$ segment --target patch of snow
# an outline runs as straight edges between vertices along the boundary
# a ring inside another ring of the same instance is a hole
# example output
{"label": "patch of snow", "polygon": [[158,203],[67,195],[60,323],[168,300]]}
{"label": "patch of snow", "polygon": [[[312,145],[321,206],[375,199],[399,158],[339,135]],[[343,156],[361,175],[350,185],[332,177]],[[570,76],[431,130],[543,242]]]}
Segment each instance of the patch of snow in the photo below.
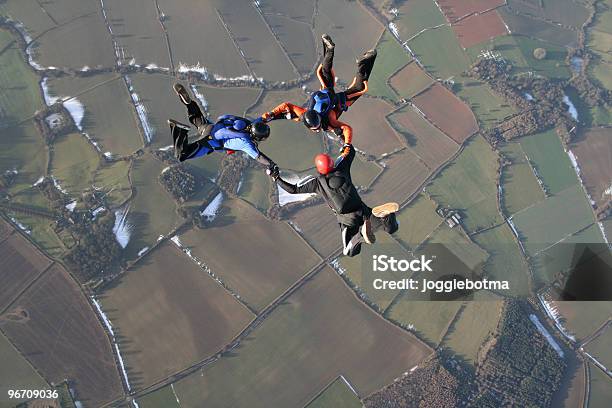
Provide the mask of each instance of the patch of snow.
{"label": "patch of snow", "polygon": [[[289,203],[296,202],[304,201],[316,195],[316,193],[292,194],[288,193],[279,186],[277,186],[278,191],[279,203],[280,206],[283,206]],[[284,178],[288,183],[301,185],[311,177],[311,176],[301,179],[297,174],[293,174],[282,178]]]}
{"label": "patch of snow", "polygon": [[124,78],[129,89],[130,94],[138,115],[144,134],[146,142],[149,143],[151,142],[154,134],[154,128],[150,123],[148,117],[148,113],[146,107],[142,103],[139,98],[137,93],[135,92],[129,77],[125,76]]}
{"label": "patch of snow", "polygon": [[564,94],[563,101],[568,107],[568,112],[574,120],[578,121],[578,114],[577,110],[575,106],[568,96],[569,95]]}
{"label": "patch of snow", "polygon": [[51,178],[53,182],[55,187],[61,192],[64,194],[68,195],[68,192],[64,189],[62,187],[59,182],[56,178],[56,177],[52,175]]}
{"label": "patch of snow", "polygon": [[63,101],[63,106],[67,109],[74,121],[77,128],[81,131],[83,130],[82,125],[82,121],[85,113],[85,109],[83,104],[76,98],[70,98]]}
{"label": "patch of snow", "polygon": [[543,295],[538,294],[538,298],[544,309],[549,318],[555,322],[555,325],[561,334],[569,340],[573,342],[576,342],[575,336],[568,331],[562,324],[561,319],[562,317],[552,302],[548,302]]}
{"label": "patch of snow", "polygon": [[208,106],[209,106],[207,101],[203,94],[199,92],[196,86],[192,84],[190,87],[195,97],[197,98],[205,112],[208,112]]}
{"label": "patch of snow", "polygon": [[104,206],[100,206],[92,211],[92,215],[93,219],[95,219],[99,213],[100,213],[105,210],[105,208]]}
{"label": "patch of snow", "polygon": [[526,92],[522,95],[524,95],[525,99],[529,101],[533,101],[534,99],[534,97],[529,93]]}
{"label": "patch of snow", "polygon": [[122,248],[126,248],[129,242],[133,228],[127,219],[127,216],[129,212],[129,206],[126,206],[123,208],[115,211],[115,223],[113,229],[113,233],[115,234],[116,240]]}
{"label": "patch of snow", "polygon": [[413,367],[408,371],[411,372],[415,371],[418,367],[418,365],[417,365]]}
{"label": "patch of snow", "polygon": [[598,226],[601,232],[605,243],[609,246],[610,246],[610,243],[606,234],[606,232],[604,226],[602,222],[597,222]]}
{"label": "patch of snow", "polygon": [[166,171],[170,169],[170,166],[165,167],[163,170],[162,168],[161,174],[165,173]]}
{"label": "patch of snow", "polygon": [[151,63],[149,64],[144,68],[150,70],[154,70],[159,68],[155,63]]}
{"label": "patch of snow", "polygon": [[45,121],[50,128],[54,129],[60,126],[62,122],[62,117],[61,115],[57,113],[53,113],[45,118]]}
{"label": "patch of snow", "polygon": [[612,371],[610,370],[603,364],[593,356],[582,348],[580,349],[600,368],[604,371],[605,371],[608,376],[612,376]]}
{"label": "patch of snow", "polygon": [[180,237],[177,235],[176,235],[172,237],[171,240],[177,247],[182,248],[182,242],[180,241]]}
{"label": "patch of snow", "polygon": [[339,275],[343,275],[346,273],[346,269],[342,267],[338,258],[336,258],[331,261],[330,260],[330,265]]}
{"label": "patch of snow", "polygon": [[112,159],[114,156],[112,152],[108,151],[106,152],[104,152],[103,155],[108,159]]}
{"label": "patch of snow", "polygon": [[399,31],[395,23],[392,22],[388,24],[388,26],[392,34],[398,39],[400,38],[399,33]]}
{"label": "patch of snow", "polygon": [[149,247],[148,246],[143,248],[138,252],[137,256],[141,256],[149,250]]}
{"label": "patch of snow", "polygon": [[573,72],[579,74],[582,70],[582,69],[584,62],[583,58],[575,56],[571,58],[570,63],[570,67]]}
{"label": "patch of snow", "polygon": [[563,351],[557,342],[543,325],[535,314],[530,314],[529,317],[532,322],[536,327],[539,332],[544,336],[550,345],[557,353],[563,359],[564,355]]}
{"label": "patch of snow", "polygon": [[160,151],[168,151],[174,148],[174,146],[173,145],[169,145],[158,149]]}
{"label": "patch of snow", "polygon": [[133,404],[134,408],[139,408],[139,406],[136,399],[133,399],[132,402],[132,406]]}
{"label": "patch of snow", "polygon": [[73,212],[75,210],[77,203],[76,199],[65,206],[65,208],[71,212]]}
{"label": "patch of snow", "polygon": [[211,202],[207,206],[204,210],[200,212],[200,215],[206,217],[207,220],[210,221],[214,220],[221,205],[223,201],[223,193],[219,192]]}
{"label": "patch of snow", "polygon": [[81,72],[88,72],[90,69],[90,67],[86,65],[81,68]]}
{"label": "patch of snow", "polygon": [[16,219],[13,217],[9,217],[14,224],[16,225],[23,231],[27,234],[30,235],[31,233],[31,228],[21,223]]}
{"label": "patch of snow", "polygon": [[241,178],[238,185],[236,190],[236,194],[238,194],[240,190],[243,183],[243,179]]}
{"label": "patch of snow", "polygon": [[45,177],[43,176],[41,176],[32,186],[34,187],[39,185],[44,181]]}
{"label": "patch of snow", "polygon": [[178,67],[178,72],[181,73],[188,73],[192,72],[199,73],[206,79],[207,79],[209,75],[208,70],[206,67],[202,66],[199,62],[195,65],[190,65],[183,63],[179,62]]}

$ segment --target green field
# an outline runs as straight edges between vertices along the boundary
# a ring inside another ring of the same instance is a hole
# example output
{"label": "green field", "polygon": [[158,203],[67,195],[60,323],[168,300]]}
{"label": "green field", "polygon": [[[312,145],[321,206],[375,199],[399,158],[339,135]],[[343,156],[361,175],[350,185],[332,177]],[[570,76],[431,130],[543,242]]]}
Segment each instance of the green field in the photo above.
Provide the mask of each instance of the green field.
{"label": "green field", "polygon": [[62,136],[55,140],[52,151],[51,160],[51,174],[57,178],[63,189],[67,190],[70,195],[77,197],[86,190],[90,190],[94,175],[99,163],[99,158],[97,153],[88,141],[81,134],[75,133]]}
{"label": "green field", "polygon": [[423,33],[409,42],[409,46],[423,65],[426,70],[436,78],[445,79],[457,76],[469,67],[469,61],[467,56],[463,51],[452,29],[447,26],[443,26],[434,30],[430,30]]}
{"label": "green field", "polygon": [[608,301],[561,301],[553,303],[564,320],[562,325],[575,335],[578,341],[582,340],[593,334],[602,324],[612,316],[612,302]]}
{"label": "green field", "polygon": [[497,193],[496,180],[498,163],[496,154],[482,137],[477,136],[468,142],[464,149],[457,158],[446,167],[426,188],[434,201],[442,205],[460,211],[466,228],[471,232],[504,222],[497,209]]}
{"label": "green field", "polygon": [[13,346],[1,332],[0,335],[0,361],[2,361],[2,370],[0,370],[0,408],[10,408],[14,407],[16,403],[24,401],[26,399],[8,400],[8,390],[28,389],[50,389],[49,385],[32,367],[18,351]]}
{"label": "green field", "polygon": [[28,31],[32,36],[37,35],[46,30],[54,26],[55,24],[37,3],[20,1],[7,1],[0,3],[0,14],[10,16],[24,23],[24,24],[28,29]]}
{"label": "green field", "polygon": [[[490,51],[501,56],[507,63],[511,64],[515,73],[526,72],[530,71],[547,77],[565,79],[569,78],[571,73],[565,61],[566,51],[563,47],[522,35],[509,35],[497,37],[487,42],[471,47],[466,50],[472,61],[476,61],[481,53],[486,50]],[[546,59],[538,60],[533,57],[533,50],[536,48],[544,48],[547,52]]]}
{"label": "green field", "polygon": [[305,408],[361,408],[363,405],[357,396],[352,392],[343,379],[340,377],[327,387],[311,402]]}
{"label": "green field", "polygon": [[577,42],[578,38],[577,31],[554,24],[539,20],[523,15],[517,15],[511,11],[509,11],[504,7],[497,10],[501,17],[510,29],[512,33],[520,34],[545,41],[560,46],[568,46]]}
{"label": "green field", "polygon": [[432,301],[414,300],[410,299],[410,292],[404,292],[396,299],[392,305],[385,313],[385,317],[400,323],[405,326],[412,327],[417,336],[433,346],[438,346],[448,327],[463,303],[459,301]]}
{"label": "green field", "polygon": [[511,164],[503,168],[502,183],[502,202],[506,217],[510,216],[544,199],[545,195],[536,178],[519,144],[517,143],[508,143],[503,145],[500,149],[505,157],[511,160]]}
{"label": "green field", "polygon": [[178,402],[171,386],[166,386],[137,400],[139,407],[144,408],[180,408],[179,402]]}
{"label": "green field", "polygon": [[548,20],[565,25],[571,26],[579,29],[586,20],[589,14],[587,7],[573,0],[541,0],[535,1],[513,0],[509,0],[508,3],[515,11],[531,16]]}
{"label": "green field", "polygon": [[472,238],[480,247],[487,251],[490,256],[485,266],[485,270],[490,280],[507,280],[509,283],[510,290],[500,294],[506,296],[523,296],[527,294],[529,290],[528,273],[527,266],[510,229],[506,224],[504,224],[475,235]]}
{"label": "green field", "polygon": [[400,228],[395,236],[398,240],[411,249],[423,242],[435,229],[439,225],[443,222],[442,218],[435,213],[435,204],[424,195],[421,194],[400,212],[397,219],[400,224]]}
{"label": "green field", "polygon": [[489,86],[485,83],[476,80],[460,77],[455,84],[453,89],[458,97],[468,104],[476,116],[482,129],[487,129],[493,127],[507,117],[517,112],[514,108],[505,102],[504,99],[494,94]]}
{"label": "green field", "polygon": [[597,408],[609,406],[610,401],[612,401],[612,379],[590,362],[588,366],[589,368],[591,382],[588,405],[589,408]]}
{"label": "green field", "polygon": [[496,296],[489,294],[483,295],[489,298],[488,300],[475,300],[467,302],[460,315],[449,330],[444,339],[443,345],[453,350],[458,357],[472,364],[476,362],[477,357],[480,347],[487,337],[494,332],[501,314],[502,301]]}
{"label": "green field", "polygon": [[477,267],[484,264],[488,257],[487,253],[472,242],[460,229],[460,227],[451,228],[445,223],[438,228],[432,235],[427,242],[444,244],[445,248],[451,252],[465,264],[469,268],[474,271]]}
{"label": "green field", "polygon": [[602,333],[597,337],[591,341],[585,346],[586,350],[602,364],[607,368],[612,367],[612,331],[608,328]]}
{"label": "green field", "polygon": [[[377,175],[381,173],[384,170],[375,162],[366,160],[359,155],[357,155],[351,166],[351,177],[355,185],[358,186],[368,187]],[[332,158],[338,152],[333,149]]]}
{"label": "green field", "polygon": [[[565,272],[575,266],[576,259],[574,259],[574,246],[571,244],[580,243],[604,244],[603,236],[597,224],[592,224],[587,228],[562,240],[553,246],[541,252],[536,256],[530,260],[532,267],[537,279],[540,279],[542,282],[547,283],[553,280],[559,272]],[[604,248],[595,246],[594,249],[602,249]]]}
{"label": "green field", "polygon": [[240,196],[260,210],[265,213],[265,211],[270,207],[269,192],[269,182],[270,178],[260,169],[249,168],[243,175],[242,184],[239,193]]}
{"label": "green field", "polygon": [[545,132],[520,138],[518,142],[536,170],[550,194],[556,194],[566,189],[571,186],[578,184],[578,179],[573,169],[569,158],[564,150],[561,140],[557,135],[553,129]]}
{"label": "green field", "polygon": [[447,21],[433,1],[427,0],[414,0],[416,1],[403,2],[399,8],[399,12],[398,16],[394,22],[397,25],[402,41],[405,41],[419,32],[424,29],[447,23]]}
{"label": "green field", "polygon": [[238,346],[211,365],[177,382],[174,387],[182,406],[201,406],[242,408],[304,406],[322,389],[341,374],[347,377],[360,395],[369,395],[423,360],[431,351],[412,336],[384,320],[362,303],[330,268],[324,268],[296,292],[283,302]]}
{"label": "green field", "polygon": [[368,82],[369,87],[368,94],[374,96],[385,98],[394,101],[398,101],[398,95],[388,84],[389,78],[397,71],[411,61],[411,56],[399,43],[392,35],[389,31],[385,31],[376,47],[378,52],[375,68],[372,73]]}
{"label": "green field", "polygon": [[390,85],[402,98],[411,98],[427,89],[433,82],[433,79],[424,71],[420,68],[416,62],[412,62],[404,67],[390,78]]}
{"label": "green field", "polygon": [[590,225],[595,221],[592,210],[581,186],[575,185],[555,195],[537,203],[513,216],[513,222],[528,253],[533,256],[542,250],[558,242]]}
{"label": "green field", "polygon": [[159,175],[165,166],[153,157],[146,154],[142,159],[136,160],[133,165],[132,176],[134,191],[134,197],[130,202],[130,212],[127,219],[133,226],[133,230],[129,244],[125,249],[127,258],[133,259],[142,248],[154,244],[160,235],[165,235],[178,225],[180,218],[176,212],[176,206],[172,198],[158,180]]}
{"label": "green field", "polygon": [[313,160],[316,154],[320,153],[323,149],[322,138],[322,134],[309,131],[303,124],[287,120],[279,120],[270,123],[271,134],[267,141],[261,144],[261,150],[277,163],[281,168],[294,170],[299,172],[313,167]]}
{"label": "green field", "polygon": [[132,162],[126,161],[120,161],[109,163],[103,161],[94,175],[93,184],[95,187],[107,193],[106,198],[112,206],[118,206],[124,203],[131,195],[131,186],[129,178],[129,173]]}

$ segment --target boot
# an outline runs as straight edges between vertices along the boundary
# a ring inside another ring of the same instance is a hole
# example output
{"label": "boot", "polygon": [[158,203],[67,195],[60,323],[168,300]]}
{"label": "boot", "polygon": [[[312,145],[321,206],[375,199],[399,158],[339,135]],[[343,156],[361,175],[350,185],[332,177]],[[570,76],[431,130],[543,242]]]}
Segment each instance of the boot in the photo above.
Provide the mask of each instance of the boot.
{"label": "boot", "polygon": [[321,38],[322,38],[323,45],[325,50],[332,50],[335,48],[335,44],[331,38],[328,34],[323,34]]}
{"label": "boot", "polygon": [[173,88],[175,92],[179,97],[179,98],[184,105],[189,105],[192,100],[187,90],[183,85],[179,83],[175,83],[173,87]]}
{"label": "boot", "polygon": [[179,159],[184,148],[188,143],[188,132],[190,127],[179,122],[173,119],[168,119],[168,121],[173,139],[173,143],[175,152],[175,158]]}
{"label": "boot", "polygon": [[367,244],[371,244],[375,243],[376,239],[371,221],[370,221],[369,217],[366,217],[363,224],[360,229],[361,234]]}
{"label": "boot", "polygon": [[372,70],[377,54],[376,49],[372,49],[364,53],[361,57],[357,59],[358,73],[364,81],[367,81]]}

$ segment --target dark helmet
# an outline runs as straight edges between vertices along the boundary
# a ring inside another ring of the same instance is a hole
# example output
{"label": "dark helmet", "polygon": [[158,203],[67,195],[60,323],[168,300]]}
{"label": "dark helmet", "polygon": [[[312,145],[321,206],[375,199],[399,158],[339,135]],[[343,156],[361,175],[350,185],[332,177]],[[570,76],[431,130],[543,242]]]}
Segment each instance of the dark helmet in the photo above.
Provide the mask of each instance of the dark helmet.
{"label": "dark helmet", "polygon": [[250,133],[252,137],[253,140],[258,141],[256,142],[262,141],[268,138],[270,134],[270,127],[266,124],[262,122],[256,122],[251,125]]}
{"label": "dark helmet", "polygon": [[321,117],[319,113],[314,110],[310,109],[312,110],[307,110],[303,115],[303,121],[305,125],[306,126],[311,129],[319,129],[321,126]]}

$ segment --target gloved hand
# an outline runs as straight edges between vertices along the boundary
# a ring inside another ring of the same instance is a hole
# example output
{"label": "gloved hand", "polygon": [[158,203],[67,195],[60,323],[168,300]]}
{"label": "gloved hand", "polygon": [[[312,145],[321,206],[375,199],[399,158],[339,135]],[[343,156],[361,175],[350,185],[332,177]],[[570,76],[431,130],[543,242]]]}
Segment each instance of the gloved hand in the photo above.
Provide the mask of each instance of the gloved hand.
{"label": "gloved hand", "polygon": [[274,114],[271,112],[267,112],[263,114],[262,115],[261,117],[264,122],[268,122],[274,119]]}
{"label": "gloved hand", "polygon": [[278,179],[280,171],[279,166],[274,163],[272,163],[266,170],[266,174],[270,176],[272,179],[276,181]]}

